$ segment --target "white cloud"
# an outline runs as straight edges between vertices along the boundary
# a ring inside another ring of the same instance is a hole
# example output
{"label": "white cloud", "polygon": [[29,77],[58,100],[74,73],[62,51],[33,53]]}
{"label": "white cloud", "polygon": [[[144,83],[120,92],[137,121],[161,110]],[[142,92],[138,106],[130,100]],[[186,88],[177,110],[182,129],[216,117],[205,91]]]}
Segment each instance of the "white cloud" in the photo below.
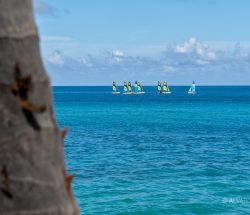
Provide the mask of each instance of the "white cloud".
{"label": "white cloud", "polygon": [[113,50],[111,53],[113,57],[124,57],[124,53],[121,51],[117,50]]}
{"label": "white cloud", "polygon": [[207,52],[206,57],[207,55],[208,60],[216,60],[217,57],[215,52]]}
{"label": "white cloud", "polygon": [[206,50],[203,46],[199,45],[196,46],[196,51],[198,55],[203,56],[205,55],[206,51]]}
{"label": "white cloud", "polygon": [[187,41],[183,43],[185,44],[181,45],[177,45],[175,49],[177,53],[186,53],[193,50],[193,49],[196,45],[196,40],[195,38],[191,38]]}
{"label": "white cloud", "polygon": [[108,63],[111,64],[119,64],[123,62],[123,58],[125,57],[124,52],[123,52],[119,50],[113,50],[109,53],[111,54],[108,54],[107,59]]}
{"label": "white cloud", "polygon": [[82,57],[82,59],[81,57],[79,61],[80,63],[81,64],[87,67],[91,67],[94,65],[89,61],[90,60],[84,57]]}
{"label": "white cloud", "polygon": [[239,60],[244,60],[249,59],[249,53],[245,53],[243,52],[243,48],[241,47],[241,43],[237,42],[235,45],[233,52],[233,57]]}
{"label": "white cloud", "polygon": [[209,64],[209,61],[198,59],[194,60],[195,63],[199,65],[205,65]]}
{"label": "white cloud", "polygon": [[48,58],[48,62],[54,65],[58,65],[60,66],[64,65],[64,61],[62,55],[60,51],[57,50],[53,52]]}
{"label": "white cloud", "polygon": [[216,51],[210,49],[208,45],[203,43],[199,43],[196,39],[197,38],[190,38],[190,39],[181,44],[174,45],[170,46],[166,49],[165,54],[168,62],[175,65],[206,65],[212,63],[212,61],[216,61],[217,59],[217,55]]}

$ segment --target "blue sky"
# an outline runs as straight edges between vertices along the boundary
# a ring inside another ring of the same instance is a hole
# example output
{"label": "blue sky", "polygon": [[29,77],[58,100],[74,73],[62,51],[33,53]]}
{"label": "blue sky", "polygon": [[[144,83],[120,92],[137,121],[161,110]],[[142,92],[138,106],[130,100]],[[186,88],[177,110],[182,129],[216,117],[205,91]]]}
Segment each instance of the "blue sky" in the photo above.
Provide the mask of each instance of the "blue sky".
{"label": "blue sky", "polygon": [[110,0],[76,0],[72,1],[64,0],[34,0],[34,8],[36,20],[40,33],[43,62],[52,80],[52,85],[109,85],[114,80],[121,84],[124,80],[139,80],[146,85],[153,85],[158,80],[168,80],[170,85],[187,85],[194,79],[199,85],[250,85],[250,30],[249,26],[250,14],[250,1],[246,0]]}

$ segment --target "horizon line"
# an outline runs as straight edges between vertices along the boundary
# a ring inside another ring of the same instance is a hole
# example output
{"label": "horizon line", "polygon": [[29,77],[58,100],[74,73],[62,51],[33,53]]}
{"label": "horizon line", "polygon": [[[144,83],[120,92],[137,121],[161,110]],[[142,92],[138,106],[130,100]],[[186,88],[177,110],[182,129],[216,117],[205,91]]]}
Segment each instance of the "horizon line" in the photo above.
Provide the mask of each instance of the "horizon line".
{"label": "horizon line", "polygon": [[[51,85],[51,87],[112,87],[112,83],[111,85]],[[196,87],[250,87],[250,83],[249,85],[196,85]],[[182,87],[191,86],[189,85],[169,85],[167,86],[176,87]],[[143,85],[143,87],[157,87],[157,85]],[[116,85],[119,86],[123,87],[123,85]]]}

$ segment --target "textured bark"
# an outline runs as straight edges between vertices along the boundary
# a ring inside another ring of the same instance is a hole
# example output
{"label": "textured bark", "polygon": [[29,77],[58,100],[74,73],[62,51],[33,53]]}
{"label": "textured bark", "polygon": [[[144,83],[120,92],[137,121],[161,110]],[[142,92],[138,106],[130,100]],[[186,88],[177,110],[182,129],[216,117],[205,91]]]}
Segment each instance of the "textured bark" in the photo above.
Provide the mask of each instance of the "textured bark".
{"label": "textured bark", "polygon": [[39,39],[33,17],[31,0],[0,0],[0,114],[0,214],[2,215],[59,214],[71,215],[79,213],[71,189],[71,182],[74,176],[69,176],[66,171],[63,152],[63,137],[65,133],[59,130],[55,121],[54,117],[51,93],[49,80],[45,72],[41,61],[39,49]]}

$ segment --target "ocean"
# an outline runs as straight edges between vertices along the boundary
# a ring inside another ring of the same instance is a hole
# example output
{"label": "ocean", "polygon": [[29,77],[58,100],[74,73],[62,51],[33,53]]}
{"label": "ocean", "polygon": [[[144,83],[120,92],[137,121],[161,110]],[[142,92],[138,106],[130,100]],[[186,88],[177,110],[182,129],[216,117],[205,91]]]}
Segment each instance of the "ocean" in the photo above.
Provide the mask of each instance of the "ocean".
{"label": "ocean", "polygon": [[111,214],[120,215],[199,214],[250,214],[250,87],[244,86],[211,87],[197,86],[197,95],[187,95],[188,87],[177,87],[170,87],[172,94],[168,95],[157,95],[157,87],[143,87],[147,94],[141,95],[115,95],[111,94],[112,87],[53,87],[53,94],[57,120],[61,128],[66,126],[71,129],[65,140],[65,155],[69,172],[77,174],[73,184],[74,192],[82,214],[87,215]]}

